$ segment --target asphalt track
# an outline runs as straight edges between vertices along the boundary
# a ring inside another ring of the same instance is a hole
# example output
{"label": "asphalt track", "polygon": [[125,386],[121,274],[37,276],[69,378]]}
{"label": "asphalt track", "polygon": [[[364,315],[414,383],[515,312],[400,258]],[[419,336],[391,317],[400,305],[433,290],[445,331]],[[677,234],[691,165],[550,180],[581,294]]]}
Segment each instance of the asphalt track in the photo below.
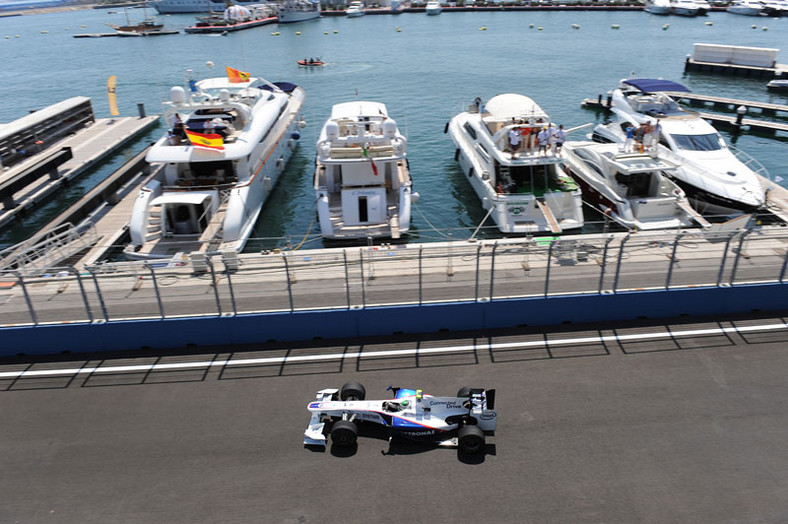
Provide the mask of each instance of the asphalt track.
{"label": "asphalt track", "polygon": [[[720,319],[583,326],[462,335],[269,346],[234,352],[223,350],[190,354],[66,356],[55,360],[0,360],[0,522],[40,523],[353,522],[624,522],[788,522],[788,327],[785,316],[763,315]],[[419,387],[432,394],[453,394],[462,385],[498,388],[499,427],[482,457],[463,457],[454,450],[395,444],[377,437],[360,438],[356,449],[311,451],[301,445],[308,417],[305,406],[322,387],[337,387],[350,379],[365,383],[369,398],[384,397],[386,385]]]}

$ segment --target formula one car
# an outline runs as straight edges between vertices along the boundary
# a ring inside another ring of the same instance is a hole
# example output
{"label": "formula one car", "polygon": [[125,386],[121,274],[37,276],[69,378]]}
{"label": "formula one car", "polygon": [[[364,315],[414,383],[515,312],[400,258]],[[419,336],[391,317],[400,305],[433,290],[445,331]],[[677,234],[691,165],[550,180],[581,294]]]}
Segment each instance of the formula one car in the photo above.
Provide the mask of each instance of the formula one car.
{"label": "formula one car", "polygon": [[333,444],[337,446],[351,446],[355,444],[359,431],[359,424],[375,424],[385,427],[391,436],[412,440],[433,442],[438,445],[457,447],[462,453],[477,454],[483,451],[485,444],[485,435],[493,434],[497,423],[497,413],[494,409],[495,390],[464,387],[458,391],[457,396],[447,397],[437,397],[426,394],[419,390],[391,387],[387,388],[395,393],[393,398],[382,400],[365,400],[366,390],[360,383],[345,383],[340,389],[324,389],[317,392],[316,400],[307,406],[312,416],[304,434],[304,445],[326,447],[326,435],[330,434]]}

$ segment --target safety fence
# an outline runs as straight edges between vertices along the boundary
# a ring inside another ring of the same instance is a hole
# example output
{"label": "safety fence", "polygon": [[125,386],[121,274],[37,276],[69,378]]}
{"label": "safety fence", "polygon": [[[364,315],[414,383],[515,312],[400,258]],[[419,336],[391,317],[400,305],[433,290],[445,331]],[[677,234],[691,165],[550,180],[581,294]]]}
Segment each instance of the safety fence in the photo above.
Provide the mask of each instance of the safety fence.
{"label": "safety fence", "polygon": [[629,293],[634,291],[676,289],[694,287],[726,287],[757,283],[784,283],[788,261],[788,230],[781,227],[728,231],[649,232],[551,237],[535,237],[395,246],[382,246],[247,254],[223,253],[182,255],[172,260],[97,264],[80,269],[68,267],[0,271],[0,309],[2,326],[236,315],[248,313],[356,309],[381,306],[493,301],[510,298]]}

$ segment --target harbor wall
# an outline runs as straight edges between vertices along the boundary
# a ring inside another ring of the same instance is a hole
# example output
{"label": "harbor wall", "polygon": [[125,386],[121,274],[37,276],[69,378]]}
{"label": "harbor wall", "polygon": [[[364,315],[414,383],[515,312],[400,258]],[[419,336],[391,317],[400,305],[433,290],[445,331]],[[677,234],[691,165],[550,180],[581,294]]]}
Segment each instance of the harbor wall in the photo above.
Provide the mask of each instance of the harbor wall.
{"label": "harbor wall", "polygon": [[12,327],[0,329],[0,356],[28,355],[149,349],[161,350],[205,346],[229,346],[261,343],[441,332],[485,330],[503,328],[647,319],[788,310],[787,284],[767,284],[629,292],[615,294],[559,296],[488,301],[363,308],[347,310],[304,311],[156,320],[139,320]]}

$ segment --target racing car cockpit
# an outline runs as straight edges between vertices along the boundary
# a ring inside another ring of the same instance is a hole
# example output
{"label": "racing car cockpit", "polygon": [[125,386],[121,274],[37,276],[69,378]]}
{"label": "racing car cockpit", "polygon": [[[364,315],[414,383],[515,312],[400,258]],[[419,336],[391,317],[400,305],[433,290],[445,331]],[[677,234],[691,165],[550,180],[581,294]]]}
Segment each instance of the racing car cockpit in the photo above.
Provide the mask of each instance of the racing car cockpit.
{"label": "racing car cockpit", "polygon": [[383,401],[383,410],[387,412],[399,412],[403,410],[409,406],[410,402],[407,400],[398,401],[398,400]]}

